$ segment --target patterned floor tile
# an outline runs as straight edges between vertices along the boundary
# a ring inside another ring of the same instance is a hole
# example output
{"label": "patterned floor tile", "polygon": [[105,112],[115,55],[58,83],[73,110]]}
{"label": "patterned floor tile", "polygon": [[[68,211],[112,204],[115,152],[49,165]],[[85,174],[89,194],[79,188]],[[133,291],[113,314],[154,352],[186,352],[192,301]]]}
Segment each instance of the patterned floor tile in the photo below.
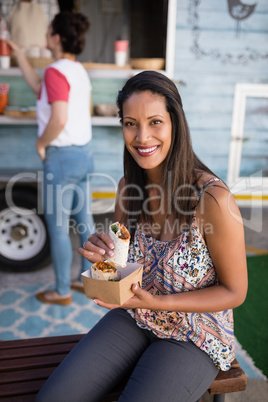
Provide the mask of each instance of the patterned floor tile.
{"label": "patterned floor tile", "polygon": [[70,305],[65,306],[41,303],[35,297],[36,293],[45,290],[43,285],[36,285],[32,286],[25,286],[19,289],[0,289],[0,340],[26,339],[27,338],[81,333],[85,333],[92,328],[107,311],[97,305],[91,300],[87,299],[83,293],[75,291],[72,293],[73,301]]}

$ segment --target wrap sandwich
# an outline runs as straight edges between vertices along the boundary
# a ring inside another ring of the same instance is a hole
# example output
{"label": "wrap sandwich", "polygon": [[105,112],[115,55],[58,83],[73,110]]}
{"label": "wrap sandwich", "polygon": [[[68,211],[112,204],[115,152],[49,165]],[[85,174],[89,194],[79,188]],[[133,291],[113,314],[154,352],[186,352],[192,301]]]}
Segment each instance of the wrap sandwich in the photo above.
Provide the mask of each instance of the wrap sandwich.
{"label": "wrap sandwich", "polygon": [[102,262],[103,261],[99,261],[95,263],[94,263],[91,268],[91,277],[94,279],[105,280],[109,281],[120,280],[121,276],[117,269],[115,268],[114,264],[106,261]]}
{"label": "wrap sandwich", "polygon": [[120,222],[115,222],[109,226],[109,235],[113,242],[115,247],[113,251],[114,251],[114,256],[110,257],[107,258],[107,261],[113,262],[116,266],[123,267],[125,267],[127,262],[130,239],[130,234],[127,229],[124,225],[119,223]]}

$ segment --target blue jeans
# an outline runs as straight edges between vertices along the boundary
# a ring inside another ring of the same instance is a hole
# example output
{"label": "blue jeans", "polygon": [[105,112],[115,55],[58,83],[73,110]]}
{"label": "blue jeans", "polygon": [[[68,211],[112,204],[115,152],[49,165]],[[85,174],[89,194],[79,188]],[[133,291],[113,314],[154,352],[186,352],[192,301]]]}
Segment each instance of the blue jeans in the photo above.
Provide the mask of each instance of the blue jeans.
{"label": "blue jeans", "polygon": [[[74,146],[60,147],[50,146],[46,148],[46,157],[44,163],[43,198],[44,213],[48,228],[50,238],[51,254],[56,281],[56,290],[60,295],[70,294],[70,271],[72,260],[72,247],[69,233],[69,229],[74,230],[79,234],[81,245],[88,239],[89,234],[95,232],[91,208],[90,173],[93,173],[93,163],[90,151],[89,143],[83,146]],[[81,271],[82,272],[90,268],[91,264],[82,256]]]}

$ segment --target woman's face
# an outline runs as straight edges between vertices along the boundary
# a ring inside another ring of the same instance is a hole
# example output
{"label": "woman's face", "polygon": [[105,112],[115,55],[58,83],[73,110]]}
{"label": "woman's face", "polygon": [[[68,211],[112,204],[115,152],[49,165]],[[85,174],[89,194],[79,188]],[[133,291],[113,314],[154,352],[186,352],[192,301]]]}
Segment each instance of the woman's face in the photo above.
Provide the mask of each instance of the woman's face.
{"label": "woman's face", "polygon": [[53,43],[52,28],[49,24],[46,35],[47,44],[47,48],[50,50],[51,50],[51,46]]}
{"label": "woman's face", "polygon": [[153,173],[153,169],[158,172],[169,151],[171,145],[172,127],[170,116],[166,109],[165,97],[155,94],[150,91],[145,91],[140,93],[135,93],[128,98],[123,104],[123,135],[126,147],[140,167],[151,171],[147,173]]}
{"label": "woman's face", "polygon": [[51,51],[53,52],[55,48],[56,40],[55,41],[56,37],[55,35],[52,35],[52,29],[51,25],[49,25],[47,31],[46,36],[47,44],[47,48]]}

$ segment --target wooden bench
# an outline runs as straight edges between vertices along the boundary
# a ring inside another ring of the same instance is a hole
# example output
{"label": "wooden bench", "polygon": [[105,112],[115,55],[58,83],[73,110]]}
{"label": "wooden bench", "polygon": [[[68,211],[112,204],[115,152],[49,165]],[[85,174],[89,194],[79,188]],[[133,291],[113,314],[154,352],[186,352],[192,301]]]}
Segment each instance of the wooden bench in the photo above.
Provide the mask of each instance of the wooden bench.
{"label": "wooden bench", "polygon": [[[48,377],[76,344],[84,335],[72,335],[9,341],[0,341],[0,402],[25,401],[34,401],[35,396]],[[213,382],[208,390],[210,394],[214,395],[214,402],[220,402],[224,401],[224,394],[227,393],[245,390],[247,381],[246,376],[236,360],[232,363],[232,368],[227,372],[220,371],[217,377]],[[99,402],[112,402],[118,399],[123,389],[125,384],[121,384]]]}

